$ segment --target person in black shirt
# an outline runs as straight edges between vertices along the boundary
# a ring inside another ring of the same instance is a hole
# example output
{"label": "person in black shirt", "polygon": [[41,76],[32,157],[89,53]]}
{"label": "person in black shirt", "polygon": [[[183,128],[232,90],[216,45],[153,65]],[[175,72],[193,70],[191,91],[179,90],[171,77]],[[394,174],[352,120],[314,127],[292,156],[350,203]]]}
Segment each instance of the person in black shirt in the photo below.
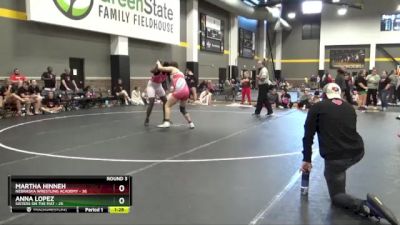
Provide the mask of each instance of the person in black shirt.
{"label": "person in black shirt", "polygon": [[393,224],[397,224],[397,219],[392,214],[379,200],[376,196],[368,193],[366,201],[354,197],[346,193],[346,171],[352,166],[360,161],[364,155],[364,143],[362,138],[358,133],[356,129],[356,113],[353,106],[341,99],[341,88],[336,83],[330,83],[324,87],[324,100],[312,106],[309,111],[307,117],[304,127],[305,131],[303,142],[303,163],[300,169],[303,172],[310,172],[312,167],[311,161],[313,140],[316,132],[318,136],[320,156],[325,159],[325,169],[324,174],[327,184],[329,193],[332,203],[336,206],[351,210],[355,213],[366,216],[374,216],[386,219]]}
{"label": "person in black shirt", "polygon": [[22,115],[22,111],[21,113],[22,107],[21,103],[22,104],[26,102],[26,100],[22,98],[17,94],[18,88],[17,86],[12,84],[12,82],[7,79],[6,79],[5,83],[7,84],[3,87],[3,93],[4,99],[3,104],[10,104],[14,105],[15,103],[17,110],[17,114],[15,115],[19,116]]}
{"label": "person in black shirt", "polygon": [[43,101],[43,105],[41,108],[42,111],[46,113],[51,113],[49,114],[57,113],[63,110],[61,109],[63,108],[60,103],[60,100],[54,96],[54,92],[49,92],[45,99]]}
{"label": "person in black shirt", "polygon": [[31,80],[29,88],[28,88],[30,96],[31,96],[31,100],[34,105],[34,114],[40,114],[41,103],[43,98],[42,99],[41,92],[41,91],[38,85],[36,80]]}
{"label": "person in black shirt", "polygon": [[75,81],[72,76],[69,69],[65,69],[65,71],[62,75],[61,73],[61,79],[60,90],[65,91],[79,91],[79,89],[76,84]]}
{"label": "person in black shirt", "polygon": [[56,76],[53,72],[53,68],[49,66],[48,68],[47,66],[47,71],[42,74],[41,79],[42,80],[44,81],[44,90],[47,91],[55,91],[56,87]]}
{"label": "person in black shirt", "polygon": [[18,81],[17,92],[18,96],[25,100],[25,106],[26,114],[29,115],[33,115],[33,114],[30,110],[31,104],[33,103],[29,90],[29,82],[27,81]]}
{"label": "person in black shirt", "polygon": [[196,78],[193,73],[190,69],[186,69],[185,75],[185,79],[189,88],[191,93],[190,94],[193,98],[193,102],[197,101],[197,83],[198,83]]}
{"label": "person in black shirt", "polygon": [[368,109],[366,107],[367,89],[368,90],[367,84],[367,80],[365,79],[366,75],[366,71],[364,70],[363,70],[359,72],[357,77],[355,80],[355,84],[356,90],[358,94],[358,109],[360,110],[364,110]]}
{"label": "person in black shirt", "polygon": [[128,94],[128,92],[124,89],[122,79],[118,79],[117,84],[114,89],[114,92],[116,96],[121,97],[124,99],[126,105],[129,105],[129,103],[133,104],[132,100],[131,99]]}

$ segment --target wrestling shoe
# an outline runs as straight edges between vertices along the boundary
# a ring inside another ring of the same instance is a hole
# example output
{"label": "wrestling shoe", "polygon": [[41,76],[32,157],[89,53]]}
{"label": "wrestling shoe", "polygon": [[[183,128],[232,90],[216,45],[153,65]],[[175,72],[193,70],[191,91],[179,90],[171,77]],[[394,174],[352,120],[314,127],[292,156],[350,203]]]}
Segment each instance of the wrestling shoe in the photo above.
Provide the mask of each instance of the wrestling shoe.
{"label": "wrestling shoe", "polygon": [[169,128],[171,125],[169,121],[164,121],[163,124],[158,125],[157,127],[162,128]]}
{"label": "wrestling shoe", "polygon": [[400,115],[395,118],[399,120],[400,120]]}
{"label": "wrestling shoe", "polygon": [[367,194],[366,206],[369,208],[370,212],[369,211],[369,216],[374,217],[376,217],[378,220],[383,219],[387,220],[391,225],[399,225],[399,223],[397,219],[391,210],[385,206],[382,202],[378,197],[374,195],[369,193],[370,194]]}
{"label": "wrestling shoe", "polygon": [[149,119],[146,119],[144,123],[144,126],[147,127],[149,126]]}
{"label": "wrestling shoe", "polygon": [[195,126],[193,122],[191,122],[190,124],[189,122],[189,127],[190,129],[194,129],[195,127]]}

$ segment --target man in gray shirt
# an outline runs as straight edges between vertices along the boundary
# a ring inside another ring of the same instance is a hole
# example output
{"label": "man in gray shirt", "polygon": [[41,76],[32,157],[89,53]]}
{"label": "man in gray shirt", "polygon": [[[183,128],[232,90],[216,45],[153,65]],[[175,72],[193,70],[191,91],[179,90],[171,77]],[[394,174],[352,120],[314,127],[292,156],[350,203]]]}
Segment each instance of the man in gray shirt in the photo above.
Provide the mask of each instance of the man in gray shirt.
{"label": "man in gray shirt", "polygon": [[378,103],[377,96],[377,92],[380,79],[380,75],[377,74],[377,69],[374,67],[372,70],[372,74],[370,74],[366,77],[368,90],[367,91],[367,100],[366,104],[368,107],[371,103],[371,98],[372,96],[374,109],[377,109],[377,101]]}

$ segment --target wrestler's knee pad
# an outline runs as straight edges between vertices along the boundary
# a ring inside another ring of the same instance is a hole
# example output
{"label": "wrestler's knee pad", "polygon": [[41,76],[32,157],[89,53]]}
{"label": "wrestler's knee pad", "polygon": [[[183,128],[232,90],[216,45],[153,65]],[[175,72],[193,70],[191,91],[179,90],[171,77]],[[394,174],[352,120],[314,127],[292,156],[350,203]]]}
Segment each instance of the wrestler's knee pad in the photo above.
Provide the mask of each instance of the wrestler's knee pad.
{"label": "wrestler's knee pad", "polygon": [[184,107],[180,106],[180,112],[184,115],[186,115],[187,114],[186,107]]}

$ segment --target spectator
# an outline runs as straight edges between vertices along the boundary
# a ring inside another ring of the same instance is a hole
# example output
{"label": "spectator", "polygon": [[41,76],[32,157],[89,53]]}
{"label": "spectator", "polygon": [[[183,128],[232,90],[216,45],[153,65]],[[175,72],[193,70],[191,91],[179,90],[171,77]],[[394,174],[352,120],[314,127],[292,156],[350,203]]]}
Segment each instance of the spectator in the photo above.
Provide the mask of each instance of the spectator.
{"label": "spectator", "polygon": [[124,89],[122,79],[119,78],[117,82],[118,82],[116,87],[114,88],[114,92],[117,97],[121,97],[124,100],[125,104],[125,105],[129,105],[129,103],[133,104],[132,100],[129,96],[126,90]]}
{"label": "spectator", "polygon": [[320,94],[320,93],[318,90],[314,92],[314,96],[313,96],[311,101],[311,105],[313,105],[321,101]]}
{"label": "spectator", "polygon": [[344,68],[339,68],[337,71],[337,75],[335,79],[335,83],[341,88],[342,92],[341,95],[342,93],[342,100],[344,97],[345,91],[347,90],[345,77],[345,73],[346,73]]}
{"label": "spectator", "polygon": [[352,94],[353,85],[353,81],[352,77],[350,73],[346,72],[345,75],[345,85],[346,87],[344,92],[345,100],[349,103],[353,105],[354,104]]}
{"label": "spectator", "polygon": [[390,93],[391,81],[388,76],[386,71],[384,69],[382,72],[381,78],[379,82],[378,89],[379,96],[381,100],[381,103],[382,111],[386,111],[388,106],[388,98]]}
{"label": "spectator", "polygon": [[15,104],[17,109],[17,116],[21,116],[22,114],[22,104],[26,102],[26,100],[21,98],[17,93],[17,89],[18,89],[16,85],[12,85],[12,83],[10,80],[6,80],[6,85],[3,90],[4,99],[3,104]]}
{"label": "spectator", "polygon": [[380,79],[380,77],[377,73],[377,71],[375,67],[374,67],[372,71],[372,74],[370,74],[366,77],[368,90],[367,93],[367,98],[366,102],[367,108],[371,103],[371,97],[373,100],[373,105],[375,110],[378,109],[377,106],[377,101],[378,103],[377,96],[377,92]]}
{"label": "spectator", "polygon": [[199,101],[201,105],[211,105],[212,99],[212,93],[207,89],[206,89],[200,94],[199,99]]}
{"label": "spectator", "polygon": [[313,74],[314,75],[311,75],[309,82],[310,80],[310,86],[311,90],[319,89],[318,88],[318,76],[317,76]]}
{"label": "spectator", "polygon": [[41,110],[45,113],[49,113],[51,114],[61,112],[63,108],[60,103],[60,101],[59,99],[55,97],[54,92],[50,91],[46,97],[43,101],[43,105],[41,108]]}
{"label": "spectator", "polygon": [[208,81],[204,80],[199,84],[198,89],[198,91],[201,93],[206,87],[207,89],[207,82]]}
{"label": "spectator", "polygon": [[271,91],[270,89],[267,95],[269,96],[267,96],[268,100],[271,105],[274,104],[277,109],[280,105],[280,97],[278,93],[276,88],[272,88]]}
{"label": "spectator", "polygon": [[79,89],[76,84],[75,80],[74,80],[72,75],[71,74],[69,69],[65,69],[64,73],[62,74],[61,75],[61,79],[60,90],[68,92],[74,91],[77,92],[79,91]]}
{"label": "spectator", "polygon": [[367,71],[363,70],[359,72],[357,77],[355,80],[355,85],[358,95],[358,109],[361,110],[366,110],[366,105],[367,91],[368,89],[367,84],[367,80],[365,79],[366,75],[366,72]]}
{"label": "spectator", "polygon": [[190,90],[193,102],[195,102],[197,99],[197,83],[198,83],[196,78],[193,73],[190,69],[186,69],[185,78],[185,79]]}
{"label": "spectator", "polygon": [[34,114],[40,114],[41,103],[43,98],[42,98],[40,89],[38,85],[36,80],[31,80],[29,88],[28,88],[30,96],[31,96],[31,101],[34,105]]}
{"label": "spectator", "polygon": [[291,109],[293,105],[292,101],[291,100],[291,96],[287,91],[286,89],[283,89],[281,95],[280,100],[281,98],[281,106],[286,109],[289,108]]}
{"label": "spectator", "polygon": [[225,98],[226,102],[228,100],[232,97],[232,100],[235,100],[235,88],[234,88],[229,80],[225,80],[223,87],[224,91]]}
{"label": "spectator", "polygon": [[141,106],[145,105],[144,101],[142,99],[140,88],[139,89],[136,85],[134,88],[134,89],[131,94],[132,104],[135,105],[141,105]]}
{"label": "spectator", "polygon": [[3,109],[4,107],[5,93],[7,89],[6,83],[5,85],[1,86],[0,89],[0,109]]}
{"label": "spectator", "polygon": [[42,80],[44,81],[44,90],[47,91],[55,91],[56,89],[56,76],[53,72],[53,68],[49,66],[47,67],[47,71],[42,74],[41,79]]}
{"label": "spectator", "polygon": [[321,83],[320,85],[322,89],[326,84],[331,83],[333,82],[333,78],[331,74],[327,71],[325,71],[325,72],[321,79]]}
{"label": "spectator", "polygon": [[390,81],[389,94],[389,102],[392,103],[396,104],[397,100],[396,95],[396,91],[397,85],[399,81],[399,79],[394,70],[392,70],[389,76]]}
{"label": "spectator", "polygon": [[27,115],[33,115],[33,114],[30,110],[31,105],[32,103],[32,99],[30,95],[29,88],[29,83],[28,81],[24,81],[20,80],[19,82],[18,80],[17,93],[24,101],[25,103],[25,110]]}
{"label": "spectator", "polygon": [[299,109],[309,109],[311,106],[311,97],[309,93],[309,91],[306,87],[301,95],[299,99],[298,106]]}
{"label": "spectator", "polygon": [[241,104],[244,104],[245,97],[247,96],[248,104],[251,105],[251,83],[249,77],[249,71],[246,71],[245,70],[243,79],[241,80],[242,92],[242,97]]}
{"label": "spectator", "polygon": [[14,72],[10,75],[9,80],[10,81],[12,85],[18,85],[18,82],[21,81],[27,81],[27,79],[25,75],[21,74],[18,68],[16,68],[12,71]]}

